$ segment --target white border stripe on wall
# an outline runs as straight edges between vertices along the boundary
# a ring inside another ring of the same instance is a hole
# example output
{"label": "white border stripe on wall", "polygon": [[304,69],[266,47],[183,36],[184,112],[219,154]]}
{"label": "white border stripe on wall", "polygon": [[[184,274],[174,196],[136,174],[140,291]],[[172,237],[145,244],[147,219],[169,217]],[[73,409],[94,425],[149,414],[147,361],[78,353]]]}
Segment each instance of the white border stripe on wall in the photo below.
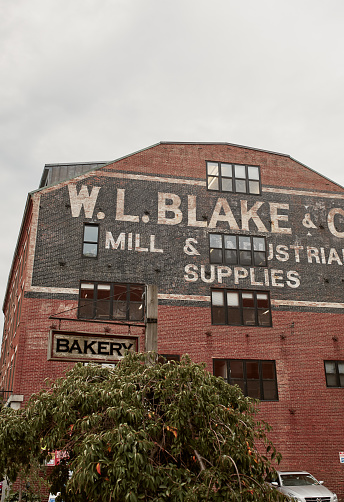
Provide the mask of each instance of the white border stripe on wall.
{"label": "white border stripe on wall", "polygon": [[336,308],[343,309],[344,307],[344,303],[324,302],[301,301],[287,300],[271,300],[271,304],[275,306],[298,306],[305,307],[328,308]]}
{"label": "white border stripe on wall", "polygon": [[308,196],[315,197],[319,197],[335,199],[344,199],[344,194],[340,193],[315,192],[303,190],[298,190],[273,188],[267,187],[262,187],[262,192],[271,193],[278,193],[292,195]]}
{"label": "white border stripe on wall", "polygon": [[79,295],[79,289],[69,288],[62,288],[48,287],[32,286],[27,290],[30,292],[42,293],[53,294],[66,294]]}
{"label": "white border stripe on wall", "polygon": [[[282,300],[272,299],[270,303],[274,306],[293,306],[321,308],[344,309],[344,303],[324,302],[293,300]],[[169,294],[158,294],[158,299],[161,300],[180,301],[191,302],[210,302],[210,296],[206,295],[191,295]],[[26,291],[31,292],[53,294],[62,294],[79,295],[79,290],[72,288],[60,288],[48,287],[32,286]]]}
{"label": "white border stripe on wall", "polygon": [[185,301],[202,302],[210,302],[210,296],[192,295],[188,295],[168,294],[158,294],[158,299],[163,300]]}
{"label": "white border stripe on wall", "polygon": [[[147,175],[135,174],[131,173],[113,172],[99,171],[97,176],[136,180],[139,181],[152,181],[164,183],[170,183],[187,185],[200,186],[206,187],[206,181],[191,179],[184,179]],[[269,187],[262,186],[262,192],[271,193],[277,193],[291,195],[309,196],[339,199],[344,199],[344,194],[342,193],[314,192],[305,190],[289,189]],[[230,195],[230,192],[218,192],[219,194],[226,195]],[[243,196],[248,194],[238,194]]]}
{"label": "white border stripe on wall", "polygon": [[100,176],[117,178],[124,179],[130,179],[140,181],[152,181],[166,183],[185,184],[187,185],[206,186],[206,181],[191,179],[183,179],[164,177],[148,175],[133,174],[129,173],[111,172],[100,172],[96,174]]}

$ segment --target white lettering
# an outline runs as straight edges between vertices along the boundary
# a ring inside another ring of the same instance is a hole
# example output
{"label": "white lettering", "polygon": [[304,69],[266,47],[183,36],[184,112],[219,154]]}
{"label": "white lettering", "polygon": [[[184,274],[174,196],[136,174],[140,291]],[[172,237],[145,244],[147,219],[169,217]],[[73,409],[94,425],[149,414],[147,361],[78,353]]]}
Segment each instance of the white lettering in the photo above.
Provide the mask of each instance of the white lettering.
{"label": "white lettering", "polygon": [[234,267],[234,282],[235,284],[239,284],[239,280],[242,279],[246,278],[248,275],[248,270],[242,267]]}
{"label": "white lettering", "polygon": [[321,247],[320,250],[321,260],[322,264],[326,264],[326,260],[325,251],[323,247]]}
{"label": "white lettering", "polygon": [[288,221],[288,215],[286,214],[280,214],[278,213],[278,209],[287,210],[289,210],[289,204],[274,203],[270,203],[270,208],[271,228],[271,232],[274,233],[291,234],[292,232],[291,228],[284,227],[280,228],[279,223],[281,221]]}
{"label": "white lettering", "polygon": [[203,227],[207,227],[207,221],[205,220],[197,220],[196,217],[197,209],[196,196],[192,195],[188,195],[188,226]]}
{"label": "white lettering", "polygon": [[160,248],[155,248],[155,235],[150,235],[150,252],[161,253],[165,252]]}
{"label": "white lettering", "polygon": [[124,213],[125,199],[125,189],[117,189],[117,194],[116,215],[116,220],[121,221],[139,222],[139,216],[133,215],[127,215]]}
{"label": "white lettering", "polygon": [[283,281],[283,270],[281,270],[271,269],[271,285],[273,286],[280,287],[284,287],[284,283],[282,283],[276,281],[281,280]]}
{"label": "white lettering", "polygon": [[68,185],[69,194],[71,207],[72,217],[79,217],[82,207],[84,208],[85,218],[92,218],[93,216],[94,208],[96,204],[99,191],[101,187],[96,186],[92,187],[91,194],[89,194],[87,185],[82,185],[78,195],[76,189],[76,185]]}
{"label": "white lettering", "polygon": [[247,208],[247,200],[241,200],[241,210],[242,226],[242,230],[245,230],[249,231],[249,221],[252,219],[256,226],[258,231],[263,232],[268,232],[265,226],[260,218],[257,213],[258,209],[265,203],[263,202],[257,201],[251,208],[249,211]]}
{"label": "white lettering", "polygon": [[140,234],[135,234],[135,251],[142,252],[148,252],[148,248],[146,248],[140,247]]}
{"label": "white lettering", "polygon": [[128,249],[130,252],[133,248],[133,235],[132,233],[128,233]]}
{"label": "white lettering", "polygon": [[205,270],[205,266],[203,265],[201,265],[201,280],[206,283],[210,283],[214,282],[215,278],[215,266],[213,265],[210,266],[210,273]]}
{"label": "white lettering", "polygon": [[241,280],[248,278],[248,283],[252,286],[270,286],[271,279],[271,286],[280,288],[286,285],[292,288],[296,288],[300,286],[300,277],[298,271],[287,271],[272,269],[250,268],[249,270],[243,267],[232,267],[211,265],[209,271],[205,265],[201,265],[200,269],[194,264],[187,264],[184,269],[185,274],[183,279],[187,282],[196,282],[200,280],[206,283],[214,283],[216,278],[219,284],[226,283],[230,283],[239,284]]}
{"label": "white lettering", "polygon": [[265,286],[269,286],[270,284],[269,275],[269,271],[268,269],[264,269],[264,276],[265,282]]}
{"label": "white lettering", "polygon": [[192,243],[198,244],[197,243],[199,242],[195,239],[193,238],[189,238],[187,239],[186,239],[184,248],[183,249],[185,254],[193,256],[194,255],[200,255],[200,254],[196,248],[194,247]]}
{"label": "white lettering", "polygon": [[[158,224],[164,224],[175,225],[181,222],[183,217],[182,212],[179,208],[181,201],[180,197],[178,195],[171,193],[162,193],[158,192]],[[174,218],[167,218],[166,213],[170,212],[174,214]],[[168,200],[172,201],[171,205],[166,203],[167,199]]]}
{"label": "white lettering", "polygon": [[334,248],[331,248],[330,251],[328,261],[327,263],[330,264],[332,264],[333,261],[335,261],[340,265],[342,265],[342,261],[341,261],[337,252]]}
{"label": "white lettering", "polygon": [[257,282],[255,276],[255,270],[254,268],[250,268],[250,273],[251,285],[258,286],[262,286],[264,285],[263,282]]}
{"label": "white lettering", "polygon": [[221,280],[225,277],[229,277],[232,275],[232,271],[229,267],[225,266],[218,266],[217,268],[217,272],[218,282],[220,283],[224,282]]}
{"label": "white lettering", "polygon": [[114,240],[112,233],[107,231],[106,234],[106,242],[105,247],[106,249],[110,249],[110,244],[112,248],[113,249],[117,249],[120,247],[121,251],[125,249],[125,238],[126,234],[124,232],[119,235],[116,242]]}
{"label": "white lettering", "polygon": [[312,263],[314,258],[316,263],[320,263],[319,252],[319,250],[315,247],[307,247],[307,253],[308,263]]}
{"label": "white lettering", "polygon": [[300,279],[299,275],[297,271],[288,271],[287,274],[287,280],[286,282],[289,287],[294,288],[298,288],[300,285]]}
{"label": "white lettering", "polygon": [[328,227],[331,233],[335,236],[340,238],[344,238],[344,232],[340,232],[336,229],[335,222],[335,217],[337,214],[342,216],[343,218],[344,216],[344,210],[340,208],[333,208],[329,211],[328,216]]}
{"label": "white lettering", "polygon": [[[215,228],[218,221],[224,221],[228,223],[229,227],[234,230],[239,230],[239,228],[231,209],[226,199],[219,198],[216,203],[211,219],[209,223],[209,228]],[[222,210],[225,214],[220,214]]]}
{"label": "white lettering", "polygon": [[192,264],[187,264],[189,265],[186,265],[184,270],[185,270],[186,275],[184,275],[184,277],[185,281],[190,282],[196,282],[198,279],[198,273],[197,275],[198,268],[196,265]]}
{"label": "white lettering", "polygon": [[[124,232],[120,233],[116,241],[115,240],[112,233],[106,230],[106,236],[105,249],[115,249],[125,250],[126,246],[126,233]],[[140,252],[164,253],[164,249],[156,248],[155,239],[156,235],[149,235],[149,247],[141,247],[141,234],[135,234],[135,251]],[[127,248],[129,252],[133,250],[133,233],[128,233]]]}
{"label": "white lettering", "polygon": [[277,245],[276,250],[276,259],[283,262],[286,261],[290,260],[289,259],[288,247],[284,245]]}
{"label": "white lettering", "polygon": [[300,250],[303,250],[303,246],[296,245],[292,245],[291,244],[290,249],[293,249],[295,253],[295,260],[298,264],[300,261]]}

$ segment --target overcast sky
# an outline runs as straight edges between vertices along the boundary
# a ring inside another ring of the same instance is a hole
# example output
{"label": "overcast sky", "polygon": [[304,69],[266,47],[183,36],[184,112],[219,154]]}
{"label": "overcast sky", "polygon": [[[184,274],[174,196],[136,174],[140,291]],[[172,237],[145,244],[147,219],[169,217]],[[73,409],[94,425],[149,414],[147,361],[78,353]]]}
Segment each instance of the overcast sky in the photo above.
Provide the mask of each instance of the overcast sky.
{"label": "overcast sky", "polygon": [[229,142],[288,154],[315,170],[344,185],[344,154],[343,143],[344,121],[344,70],[343,59],[344,37],[344,0],[29,0],[1,0],[0,5],[0,163],[2,189],[1,198],[0,295],[2,300],[28,192],[38,188],[44,164],[58,162],[109,161],[162,141]]}

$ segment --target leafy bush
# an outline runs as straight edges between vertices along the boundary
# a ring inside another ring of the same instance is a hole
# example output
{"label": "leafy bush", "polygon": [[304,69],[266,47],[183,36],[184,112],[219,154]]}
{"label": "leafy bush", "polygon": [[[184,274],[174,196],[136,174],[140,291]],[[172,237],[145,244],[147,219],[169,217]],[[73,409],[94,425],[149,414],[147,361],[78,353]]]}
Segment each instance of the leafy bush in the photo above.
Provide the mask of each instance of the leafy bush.
{"label": "leafy bush", "polygon": [[3,409],[0,413],[0,472],[14,482],[21,468],[29,475],[31,462],[35,460],[42,464],[54,450],[66,452],[67,457],[54,467],[49,478],[51,493],[60,492],[65,502],[106,501],[126,502],[151,501],[238,501],[253,502],[283,500],[282,496],[268,487],[264,482],[265,476],[273,470],[272,462],[281,458],[267,438],[269,426],[256,420],[256,403],[242,394],[241,390],[210,374],[203,365],[192,363],[188,357],[183,357],[181,362],[153,362],[152,354],[129,353],[113,370],[96,365],[77,365],[62,378],[50,384],[50,388],[32,396],[26,407],[20,410]]}

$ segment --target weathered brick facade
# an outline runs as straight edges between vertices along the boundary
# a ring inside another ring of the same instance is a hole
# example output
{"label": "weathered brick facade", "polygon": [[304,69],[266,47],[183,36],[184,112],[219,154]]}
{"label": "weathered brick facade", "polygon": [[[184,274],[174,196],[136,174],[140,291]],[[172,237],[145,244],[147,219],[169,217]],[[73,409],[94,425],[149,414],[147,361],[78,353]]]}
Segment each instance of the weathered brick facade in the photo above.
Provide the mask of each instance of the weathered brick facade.
{"label": "weathered brick facade", "polygon": [[[339,463],[339,452],[344,450],[343,427],[343,404],[344,382],[339,386],[327,387],[324,361],[344,361],[343,334],[344,308],[343,288],[344,236],[344,189],[296,161],[288,156],[229,144],[203,144],[161,143],[141,151],[74,178],[32,192],[29,196],[4,302],[5,326],[1,358],[1,389],[12,392],[12,401],[27,401],[30,394],[43,386],[44,379],[58,377],[75,362],[48,359],[49,332],[91,333],[95,336],[136,337],[141,351],[145,349],[145,322],[108,322],[103,319],[81,319],[78,315],[79,288],[82,282],[155,284],[158,288],[158,352],[164,354],[180,355],[187,353],[197,362],[205,361],[210,372],[215,360],[275,361],[278,399],[260,401],[260,416],[273,426],[272,438],[283,456],[283,469],[307,469],[344,497],[344,465]],[[219,325],[212,323],[211,288],[219,290],[270,292],[272,325]],[[218,264],[210,263],[209,236],[211,234],[265,236],[268,262],[266,266]],[[206,161],[255,166],[260,168],[261,194],[232,193],[207,189]],[[98,257],[82,256],[84,223],[99,224]]]}

